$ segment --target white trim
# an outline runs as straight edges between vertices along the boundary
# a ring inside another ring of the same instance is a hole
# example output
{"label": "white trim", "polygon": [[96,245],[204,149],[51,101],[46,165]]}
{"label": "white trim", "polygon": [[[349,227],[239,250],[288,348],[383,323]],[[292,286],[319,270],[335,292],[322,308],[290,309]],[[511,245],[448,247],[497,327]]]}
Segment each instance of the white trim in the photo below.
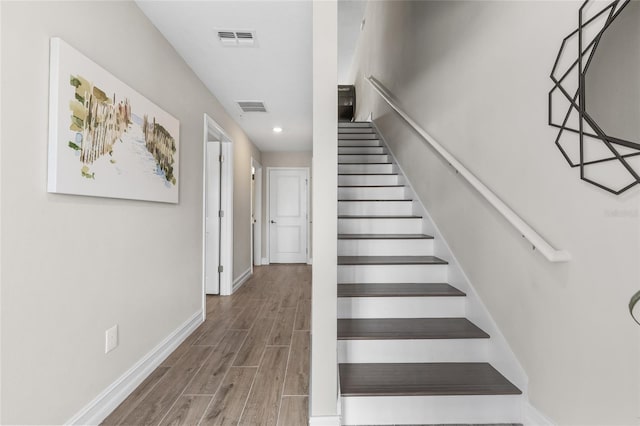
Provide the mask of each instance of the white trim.
{"label": "white trim", "polygon": [[[270,173],[271,167],[265,167],[266,174],[265,185],[265,201],[264,199],[265,207],[265,238],[266,236],[265,257],[263,258],[263,264],[270,265]],[[264,263],[265,258],[267,263]]]}
{"label": "white trim", "polygon": [[220,209],[224,211],[224,215],[221,219],[221,263],[223,270],[220,275],[220,295],[231,295],[233,292],[233,280],[232,276],[233,268],[233,144],[227,141],[221,144],[221,155],[225,158],[221,165],[221,202]]}
{"label": "white trim", "polygon": [[207,194],[206,149],[207,143],[211,138],[220,139],[220,151],[225,159],[221,165],[221,196],[220,209],[225,212],[225,217],[221,219],[222,223],[220,232],[221,250],[220,261],[224,268],[219,281],[220,295],[230,295],[232,291],[233,237],[233,141],[227,134],[208,114],[204,113],[203,160],[202,187],[202,289],[202,304],[203,320],[206,315],[206,264],[205,260],[206,252],[206,200]]}
{"label": "white trim", "polygon": [[261,264],[262,254],[262,214],[263,210],[262,201],[262,165],[252,157],[251,160],[251,167],[255,168],[254,183],[254,193],[251,200],[255,223],[250,224],[252,237],[251,238],[253,265],[257,266]]}
{"label": "white trim", "polygon": [[306,263],[310,265],[310,255],[311,251],[310,240],[311,240],[310,235],[311,230],[310,221],[310,207],[311,171],[310,167],[266,167],[266,180],[265,197],[266,209],[265,214],[266,234],[266,257],[262,258],[263,265],[270,265],[270,226],[268,226],[270,222],[270,172],[273,170],[304,170],[306,173],[306,181],[307,183],[305,188],[306,204],[306,221],[307,259]]}
{"label": "white trim", "polygon": [[307,261],[308,266],[309,265],[312,265],[313,264],[313,260],[310,256]]}
{"label": "white trim", "polygon": [[206,155],[206,150],[209,132],[208,122],[210,119],[206,113],[204,115],[203,145],[202,160],[202,209],[202,257],[201,272],[202,292],[201,290],[202,298],[201,303],[202,317],[203,321],[206,320],[206,243],[206,216],[207,194],[207,187],[206,182],[207,178],[206,165],[207,160]]}
{"label": "white trim", "polygon": [[233,281],[232,291],[234,292],[246,282],[252,275],[252,268],[251,266]]}
{"label": "white trim", "polygon": [[[1,129],[2,115],[1,111],[2,107],[0,101],[0,135],[2,134]],[[3,9],[2,2],[0,2],[0,22],[2,22],[1,18]],[[0,367],[0,383],[4,383],[2,380],[3,376],[2,372],[2,368]],[[0,61],[0,81],[2,81],[1,77],[2,73],[2,69],[1,58]],[[0,422],[2,418],[2,403],[0,403]],[[2,386],[0,386],[0,401],[3,401],[2,394]],[[1,278],[0,281],[0,301],[1,299],[2,288]],[[1,349],[0,352],[0,366],[3,365],[2,360]],[[0,193],[0,206],[1,207],[2,203],[2,198]],[[2,37],[0,33],[0,46],[2,45],[1,40]],[[2,251],[0,246],[0,259],[2,259],[1,253]],[[51,125],[49,126],[49,131],[52,132]],[[1,192],[2,185],[0,185],[0,192]],[[0,92],[1,94],[2,89],[0,86]],[[0,175],[0,177],[0,183],[2,180]],[[55,69],[50,67],[50,70]],[[4,99],[1,96],[0,96],[0,99]],[[51,98],[49,102],[52,102]],[[0,212],[3,210],[0,208]],[[2,240],[0,235],[0,241]],[[0,269],[1,271],[1,264]],[[1,218],[0,221],[1,224]]]}
{"label": "white trim", "polygon": [[340,426],[341,424],[340,416],[313,416],[309,418],[309,426]]}
{"label": "white trim", "polygon": [[368,76],[367,80],[373,87],[376,92],[386,101],[388,105],[400,115],[422,138],[431,147],[447,162],[481,195],[525,238],[550,262],[566,262],[570,260],[571,256],[567,251],[555,249],[540,235],[520,217],[463,165],[454,157],[439,143],[423,129],[397,105],[389,91],[376,79],[372,76]]}
{"label": "white trim", "polygon": [[545,416],[532,405],[528,402],[526,402],[524,408],[524,415],[523,424],[526,426],[554,426],[554,423],[550,419]]}
{"label": "white trim", "polygon": [[203,321],[203,313],[199,311],[194,313],[191,317],[169,335],[121,376],[65,423],[67,425],[98,425],[116,408],[191,334]]}

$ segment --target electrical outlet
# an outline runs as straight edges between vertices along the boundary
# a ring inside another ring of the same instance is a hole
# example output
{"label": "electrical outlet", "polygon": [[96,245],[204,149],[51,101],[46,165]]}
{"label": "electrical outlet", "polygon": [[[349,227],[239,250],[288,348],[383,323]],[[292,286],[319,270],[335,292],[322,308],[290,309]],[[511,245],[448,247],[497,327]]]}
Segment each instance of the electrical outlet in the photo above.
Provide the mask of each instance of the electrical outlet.
{"label": "electrical outlet", "polygon": [[109,329],[105,333],[105,353],[108,353],[114,349],[118,346],[118,325],[115,325]]}

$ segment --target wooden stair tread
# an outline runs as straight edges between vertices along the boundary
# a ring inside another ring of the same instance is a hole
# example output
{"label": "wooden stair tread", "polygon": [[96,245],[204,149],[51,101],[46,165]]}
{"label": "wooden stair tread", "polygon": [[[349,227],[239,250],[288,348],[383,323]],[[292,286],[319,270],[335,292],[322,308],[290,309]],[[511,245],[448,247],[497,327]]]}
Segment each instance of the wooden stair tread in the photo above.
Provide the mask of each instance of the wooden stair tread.
{"label": "wooden stair tread", "polygon": [[384,318],[380,319],[338,319],[337,334],[339,340],[397,340],[420,339],[466,339],[489,338],[489,335],[465,318]]}
{"label": "wooden stair tread", "polygon": [[412,199],[338,199],[338,202],[411,202],[414,200]]}
{"label": "wooden stair tread", "polygon": [[339,215],[337,219],[422,219],[422,216],[408,215]]}
{"label": "wooden stair tread", "polygon": [[[379,140],[378,134],[373,132],[369,133],[355,133],[347,132],[345,133],[338,133],[338,141],[351,140]],[[353,137],[357,135],[361,135],[372,136],[370,137]]]}
{"label": "wooden stair tread", "polygon": [[388,176],[393,175],[397,176],[398,174],[399,173],[395,173],[391,172],[393,173],[338,173],[338,176]]}
{"label": "wooden stair tread", "polygon": [[338,265],[418,265],[422,264],[431,265],[446,265],[448,262],[435,256],[338,256]]}
{"label": "wooden stair tread", "polygon": [[344,284],[338,284],[338,297],[462,297],[467,295],[465,293],[446,283],[346,283]]}
{"label": "wooden stair tread", "polygon": [[386,165],[390,165],[393,163],[389,162],[377,162],[359,163],[347,163],[339,162],[336,164],[341,165],[379,165],[383,164]]}
{"label": "wooden stair tread", "polygon": [[397,184],[392,184],[388,185],[338,185],[338,188],[372,188],[391,187],[405,187],[405,185]]}
{"label": "wooden stair tread", "polygon": [[339,364],[340,378],[340,388],[342,397],[369,396],[427,396],[450,395],[519,395],[523,393],[488,363],[411,363],[399,364],[395,363],[377,364]]}
{"label": "wooden stair tread", "polygon": [[433,239],[434,237],[429,235],[423,234],[339,234],[338,239],[350,240],[351,239],[414,239]]}
{"label": "wooden stair tread", "polygon": [[340,130],[336,133],[339,135],[365,135],[376,134],[377,136],[377,132],[371,127],[351,127],[359,130],[357,131],[340,131]]}

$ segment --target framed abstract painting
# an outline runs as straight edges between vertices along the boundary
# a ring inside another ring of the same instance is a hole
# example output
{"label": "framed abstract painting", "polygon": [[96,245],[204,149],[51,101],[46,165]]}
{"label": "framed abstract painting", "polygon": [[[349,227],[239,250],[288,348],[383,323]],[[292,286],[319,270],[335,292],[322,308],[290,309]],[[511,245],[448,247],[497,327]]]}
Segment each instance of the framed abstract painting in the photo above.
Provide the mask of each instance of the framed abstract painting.
{"label": "framed abstract painting", "polygon": [[48,158],[48,191],[56,193],[177,203],[179,199],[179,121],[60,39],[51,38],[50,75],[49,145]]}

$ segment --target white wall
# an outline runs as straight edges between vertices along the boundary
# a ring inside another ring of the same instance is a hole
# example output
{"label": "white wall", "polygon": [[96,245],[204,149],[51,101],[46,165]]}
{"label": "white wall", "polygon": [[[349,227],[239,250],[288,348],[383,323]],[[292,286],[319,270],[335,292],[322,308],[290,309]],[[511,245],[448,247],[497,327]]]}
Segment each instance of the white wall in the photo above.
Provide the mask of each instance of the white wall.
{"label": "white wall", "polygon": [[367,2],[366,0],[343,0],[338,2],[338,84],[345,85],[353,84],[353,80],[350,79],[349,72],[353,62],[355,50],[360,33],[362,20]]}
{"label": "white wall", "polygon": [[[249,165],[249,152],[259,159],[259,155],[248,139],[154,27],[132,2],[2,2],[1,57],[2,62],[1,205],[1,288],[2,424],[63,424],[201,307],[201,281],[203,112],[209,113],[229,134],[235,142],[236,173],[241,173],[241,165]],[[52,194],[46,193],[49,43],[50,36],[60,37],[180,120],[180,201],[179,205]],[[121,343],[115,351],[104,355],[104,330],[118,323]],[[245,182],[235,179],[236,212],[249,211],[239,200],[248,200],[249,172]],[[236,240],[236,257],[239,269],[249,262],[248,235],[246,249]],[[236,237],[245,238],[239,230]]]}
{"label": "white wall", "polygon": [[[313,242],[314,264],[312,272],[311,366],[310,379],[310,415],[312,419],[328,416],[335,422],[337,410],[337,206],[337,0],[313,1],[313,163],[314,177],[312,184],[312,197],[315,210],[312,229],[314,237]],[[323,423],[319,418],[315,424],[339,424],[337,423]]]}
{"label": "white wall", "polygon": [[[579,2],[401,1],[370,2],[365,17],[367,23],[357,48],[355,68],[358,102],[357,119],[365,119],[370,111],[402,166],[528,374],[530,381],[529,394],[532,404],[558,424],[638,424],[639,406],[640,329],[632,322],[627,309],[628,298],[640,287],[639,246],[639,190],[617,197],[579,180],[578,171],[569,167],[554,144],[556,131],[547,125],[547,94],[553,84],[548,77],[562,39],[577,26]],[[556,247],[568,250],[574,258],[567,264],[551,264],[535,251],[504,220],[447,166],[386,106],[363,79],[373,74],[396,95],[406,111],[489,187]]]}
{"label": "white wall", "polygon": [[[267,231],[268,223],[267,219],[268,215],[267,207],[268,203],[267,192],[267,181],[268,167],[305,167],[309,168],[310,176],[309,188],[311,188],[313,180],[312,165],[312,153],[308,151],[293,152],[295,151],[280,152],[267,151],[262,152],[263,180],[263,187],[262,198],[263,202],[261,214],[262,214],[262,223],[266,224],[262,228],[262,252],[265,257],[268,251]],[[312,203],[310,199],[309,214],[309,220],[311,221],[313,216]],[[309,231],[310,245],[312,248],[312,233],[310,227]]]}

